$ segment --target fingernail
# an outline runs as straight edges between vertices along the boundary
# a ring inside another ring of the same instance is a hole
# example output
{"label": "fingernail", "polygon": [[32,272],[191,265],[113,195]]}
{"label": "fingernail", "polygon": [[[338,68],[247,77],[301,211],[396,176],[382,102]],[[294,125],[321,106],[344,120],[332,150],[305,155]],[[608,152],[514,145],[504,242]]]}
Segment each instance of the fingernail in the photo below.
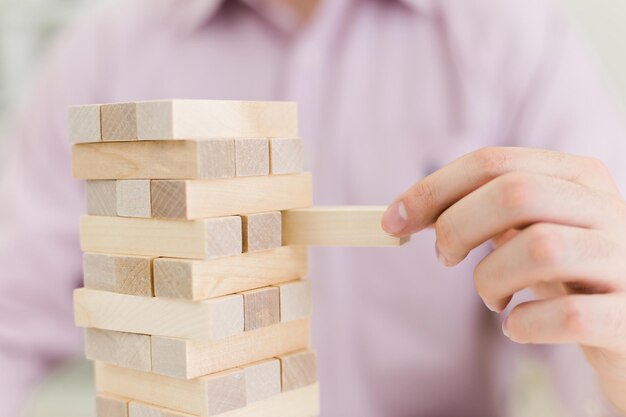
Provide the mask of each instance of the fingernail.
{"label": "fingernail", "polygon": [[444,266],[449,266],[450,264],[448,260],[443,254],[440,250],[438,246],[437,242],[435,242],[435,249],[437,258],[440,264],[441,264]]}
{"label": "fingernail", "polygon": [[506,317],[502,324],[502,331],[504,335],[510,339],[510,334],[507,326],[508,324],[508,317]]}
{"label": "fingernail", "polygon": [[407,225],[408,221],[408,217],[406,208],[403,202],[399,201],[391,205],[387,210],[383,216],[382,221],[382,227],[387,233],[394,234],[400,233]]}

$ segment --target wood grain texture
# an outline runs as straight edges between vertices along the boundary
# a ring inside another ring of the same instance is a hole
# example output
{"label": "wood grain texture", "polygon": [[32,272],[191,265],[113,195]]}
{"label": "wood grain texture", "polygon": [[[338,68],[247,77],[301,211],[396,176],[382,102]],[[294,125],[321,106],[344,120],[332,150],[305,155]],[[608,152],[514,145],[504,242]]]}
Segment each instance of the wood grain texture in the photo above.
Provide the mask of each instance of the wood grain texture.
{"label": "wood grain texture", "polygon": [[126,141],[135,139],[137,136],[137,122],[136,107],[135,103],[117,103],[113,104],[102,104],[101,109],[102,141]]}
{"label": "wood grain texture", "polygon": [[96,104],[88,105],[70,106],[68,109],[68,127],[69,139],[71,143],[76,143],[97,142],[101,141],[101,128],[100,105]]}
{"label": "wood grain texture", "polygon": [[269,175],[270,169],[269,140],[265,138],[247,138],[243,139],[235,139],[236,170],[236,176],[258,176]]}
{"label": "wood grain texture", "polygon": [[[306,387],[282,393],[257,402],[253,402],[245,407],[219,414],[218,417],[307,417],[316,416],[320,414],[319,399],[319,384],[314,384]],[[198,415],[194,415],[181,412],[173,411],[169,409],[132,401],[130,404],[140,405],[144,407],[141,411],[144,411],[147,407],[150,411],[159,410],[160,414],[155,414],[160,417],[201,417]],[[117,415],[105,416],[108,417],[118,417]]]}
{"label": "wood grain texture", "polygon": [[280,321],[279,292],[278,288],[274,287],[267,287],[258,289],[247,291],[241,293],[244,299],[244,331],[249,331],[276,324]]}
{"label": "wood grain texture", "polygon": [[282,228],[281,215],[280,211],[272,211],[270,212],[257,213],[246,215],[241,215],[242,221],[243,252],[250,252],[261,251],[280,247],[282,243]]}
{"label": "wood grain texture", "polygon": [[234,140],[228,139],[194,141],[190,140],[174,141],[118,142],[108,142],[81,144],[77,144],[72,147],[72,165],[74,178],[91,180],[98,179],[208,179],[234,177],[235,173],[235,161]]}
{"label": "wood grain texture", "polygon": [[124,398],[115,395],[99,393],[96,397],[96,417],[128,417],[128,400]]}
{"label": "wood grain texture", "polygon": [[271,174],[284,174],[295,173],[303,171],[304,162],[303,155],[303,144],[301,139],[297,138],[272,138],[270,141],[270,170]]}
{"label": "wood grain texture", "polygon": [[155,406],[145,404],[133,401],[129,402],[129,417],[197,417],[190,414],[185,413],[171,410]]}
{"label": "wood grain texture", "polygon": [[140,217],[147,218],[151,217],[151,201],[150,180],[117,180],[116,183],[116,197],[117,215],[125,217]]}
{"label": "wood grain texture", "polygon": [[233,216],[191,221],[178,221],[151,219],[95,216],[82,216],[80,222],[80,233],[81,249],[85,252],[91,252],[151,256],[164,256],[197,259],[209,259],[226,256],[241,254],[242,244],[241,217]]}
{"label": "wood grain texture", "polygon": [[194,181],[152,181],[152,212],[154,217],[180,219],[197,219],[240,214],[245,214],[305,207],[312,206],[312,180],[310,172],[290,175],[276,176],[242,177],[216,180]]}
{"label": "wood grain texture", "polygon": [[118,332],[106,330],[87,328],[84,333],[85,339],[85,355],[87,359],[95,361],[100,361],[128,368],[146,371],[151,371],[151,355],[150,336],[123,332]]}
{"label": "wood grain texture", "polygon": [[192,300],[200,300],[263,287],[293,280],[306,276],[307,272],[307,251],[305,247],[299,246],[283,246],[279,248],[261,252],[246,253],[240,256],[201,261],[169,258],[158,258],[153,261],[154,273],[154,289],[156,297],[178,298]]}
{"label": "wood grain texture", "polygon": [[278,356],[281,362],[282,386],[282,391],[288,391],[304,387],[316,383],[317,379],[316,364],[316,357],[314,352],[310,350],[309,349]]}
{"label": "wood grain texture", "polygon": [[204,417],[209,417],[246,406],[246,391],[244,373],[242,369],[233,369],[191,380],[178,379],[120,367],[96,361],[96,387],[98,391],[105,392],[130,398],[134,400]]}
{"label": "wood grain texture", "polygon": [[220,415],[220,417],[260,417],[258,416],[285,417],[316,416],[320,414],[319,384],[313,384],[306,387],[286,392],[283,392],[279,395],[248,405],[247,407],[235,410]]}
{"label": "wood grain texture", "polygon": [[380,224],[382,216],[386,209],[386,206],[321,206],[302,209],[283,211],[283,245],[338,246],[398,246],[408,241],[409,237],[403,238],[394,237],[384,232]]}
{"label": "wood grain texture", "polygon": [[243,332],[244,325],[243,300],[242,295],[232,295],[199,302],[192,302],[142,297],[85,289],[74,290],[74,302],[75,324],[80,327],[93,328],[123,332],[185,338],[205,341],[223,339]]}
{"label": "wood grain texture", "polygon": [[95,180],[93,181],[87,181],[85,185],[85,191],[86,207],[87,213],[91,215],[108,216],[117,216],[117,204],[116,200],[117,196],[116,191],[116,183],[112,180]]}
{"label": "wood grain texture", "polygon": [[159,100],[159,101],[136,102],[137,116],[137,138],[141,140],[186,139],[194,139],[236,137],[243,138],[252,137],[297,136],[297,107],[295,103],[287,102],[263,102],[241,101],[205,100]]}
{"label": "wood grain texture", "polygon": [[247,405],[270,398],[281,393],[281,368],[279,359],[270,359],[262,361],[256,362],[242,367],[245,377]]}
{"label": "wood grain texture", "polygon": [[202,342],[178,338],[166,337],[152,337],[152,368],[154,373],[180,378],[194,378],[204,375],[266,359],[308,347],[310,342],[309,327],[309,320],[297,320],[242,333],[222,340]]}
{"label": "wood grain texture", "polygon": [[310,317],[312,310],[312,294],[310,281],[306,280],[299,280],[278,285],[280,301],[280,322],[286,322]]}
{"label": "wood grain texture", "polygon": [[91,289],[115,292],[132,295],[153,296],[152,279],[152,257],[140,256],[115,255],[95,253],[85,253],[83,256],[83,265],[84,287]]}

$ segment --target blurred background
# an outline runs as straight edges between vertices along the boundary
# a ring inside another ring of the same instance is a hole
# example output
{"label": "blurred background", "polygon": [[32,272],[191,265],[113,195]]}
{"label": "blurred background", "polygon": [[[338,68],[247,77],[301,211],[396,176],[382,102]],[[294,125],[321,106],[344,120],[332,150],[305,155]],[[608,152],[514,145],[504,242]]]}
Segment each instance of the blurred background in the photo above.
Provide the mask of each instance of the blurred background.
{"label": "blurred background", "polygon": [[[11,113],[27,90],[30,80],[37,70],[41,56],[63,26],[80,14],[85,7],[109,0],[0,0],[0,168],[6,152],[6,126]],[[554,0],[571,16],[589,45],[614,92],[616,98],[626,107],[626,0]],[[27,417],[94,417],[92,375],[90,364],[78,359],[59,368],[44,381],[34,397]],[[519,388],[514,407],[516,411],[513,417],[530,415],[557,416],[556,408],[551,400],[545,371],[537,364],[522,360],[518,365]]]}

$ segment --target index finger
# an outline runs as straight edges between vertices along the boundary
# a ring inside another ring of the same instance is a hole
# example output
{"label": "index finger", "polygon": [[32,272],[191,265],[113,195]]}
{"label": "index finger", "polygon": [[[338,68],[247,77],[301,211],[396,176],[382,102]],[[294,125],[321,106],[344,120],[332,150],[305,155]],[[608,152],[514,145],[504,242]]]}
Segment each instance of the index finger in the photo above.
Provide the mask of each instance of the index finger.
{"label": "index finger", "polygon": [[617,195],[617,189],[604,165],[598,159],[577,156],[544,149],[505,147],[493,147],[483,149],[464,155],[418,182],[398,197],[389,207],[382,219],[382,227],[387,233],[402,236],[414,233],[431,225],[439,216],[444,211],[458,200],[497,177],[507,173],[517,171],[552,176],[584,185],[593,189]]}

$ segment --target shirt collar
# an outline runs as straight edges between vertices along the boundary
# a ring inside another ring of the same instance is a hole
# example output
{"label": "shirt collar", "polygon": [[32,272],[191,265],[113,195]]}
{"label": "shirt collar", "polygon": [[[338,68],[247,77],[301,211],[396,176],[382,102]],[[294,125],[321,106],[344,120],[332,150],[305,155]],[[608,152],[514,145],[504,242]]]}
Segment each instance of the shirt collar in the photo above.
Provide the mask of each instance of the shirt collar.
{"label": "shirt collar", "polygon": [[[180,23],[186,30],[193,31],[197,29],[216,15],[226,1],[237,1],[235,0],[174,0],[174,6],[180,13]],[[423,14],[428,14],[432,11],[434,0],[386,0],[389,1],[397,1],[404,4],[413,10]],[[322,0],[325,1],[335,1],[333,0]],[[184,1],[184,6],[180,3]]]}

